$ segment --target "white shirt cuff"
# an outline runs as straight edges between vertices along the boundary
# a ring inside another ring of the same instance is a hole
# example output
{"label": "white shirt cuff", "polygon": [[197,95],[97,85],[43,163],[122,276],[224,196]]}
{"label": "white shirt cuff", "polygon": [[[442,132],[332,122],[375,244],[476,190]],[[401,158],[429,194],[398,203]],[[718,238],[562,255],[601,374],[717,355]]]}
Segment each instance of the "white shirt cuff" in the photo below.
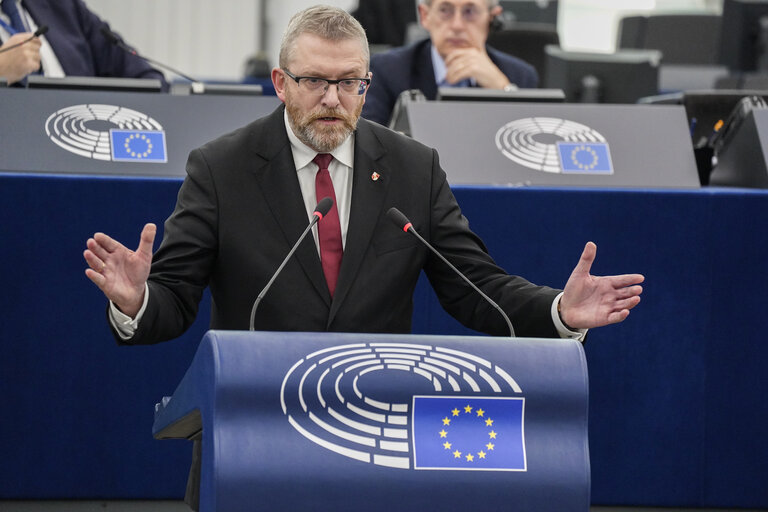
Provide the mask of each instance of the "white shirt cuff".
{"label": "white shirt cuff", "polygon": [[149,293],[148,286],[145,282],[144,297],[143,304],[134,319],[120,311],[114,303],[110,301],[109,318],[111,324],[119,335],[121,339],[126,340],[132,338],[146,309]]}
{"label": "white shirt cuff", "polygon": [[558,334],[562,338],[569,338],[584,342],[583,341],[588,330],[589,329],[584,329],[570,330],[562,321],[558,312],[558,305],[563,294],[562,291],[554,300],[552,304],[551,311],[552,318]]}

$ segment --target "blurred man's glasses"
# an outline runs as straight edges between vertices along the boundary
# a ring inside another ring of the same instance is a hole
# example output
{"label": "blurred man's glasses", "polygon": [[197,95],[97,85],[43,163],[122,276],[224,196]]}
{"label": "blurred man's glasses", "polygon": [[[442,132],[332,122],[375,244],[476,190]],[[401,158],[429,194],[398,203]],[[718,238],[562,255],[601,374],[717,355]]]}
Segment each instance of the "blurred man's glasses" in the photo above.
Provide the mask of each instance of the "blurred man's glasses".
{"label": "blurred man's glasses", "polygon": [[[459,7],[459,10],[462,20],[468,23],[474,23],[483,15],[483,9],[474,4],[467,4]],[[444,2],[436,6],[438,16],[440,20],[446,22],[451,21],[455,18],[457,7],[453,4]]]}
{"label": "blurred man's glasses", "polygon": [[355,96],[359,96],[364,94],[371,82],[371,78],[347,78],[336,80],[307,76],[296,76],[284,68],[283,72],[297,83],[300,89],[309,94],[320,96],[324,95],[331,85],[337,85],[339,95]]}

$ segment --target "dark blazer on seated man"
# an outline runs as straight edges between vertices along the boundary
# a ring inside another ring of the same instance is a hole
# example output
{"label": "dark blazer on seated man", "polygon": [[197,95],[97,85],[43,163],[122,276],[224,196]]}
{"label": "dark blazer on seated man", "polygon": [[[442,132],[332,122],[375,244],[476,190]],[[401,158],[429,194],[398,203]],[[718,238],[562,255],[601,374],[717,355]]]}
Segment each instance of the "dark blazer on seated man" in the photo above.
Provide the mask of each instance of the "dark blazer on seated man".
{"label": "dark blazer on seated man", "polygon": [[[362,112],[362,117],[387,126],[397,99],[403,91],[417,89],[424,93],[426,98],[432,100],[436,99],[438,86],[435,79],[432,57],[432,44],[429,38],[411,45],[372,55],[370,66],[372,73],[372,80]],[[510,82],[521,88],[535,88],[538,84],[538,76],[533,66],[513,56],[504,53],[486,45],[486,51],[491,60],[508,78]]]}
{"label": "dark blazer on seated man", "polygon": [[[338,283],[332,301],[312,236],[303,242],[258,307],[255,324],[258,330],[410,333],[413,304],[412,297],[420,272],[424,270],[445,309],[468,327],[496,335],[506,335],[509,330],[500,315],[420,243],[389,220],[385,213],[393,205],[408,216],[416,229],[508,313],[519,336],[559,337],[549,309],[560,290],[537,286],[520,277],[507,275],[489,256],[481,240],[472,232],[450,189],[435,150],[361,118],[355,132],[351,215]],[[284,119],[284,106],[280,106],[274,113],[192,151],[187,166],[188,175],[180,189],[176,209],[166,222],[163,242],[154,256],[149,282],[149,300],[141,322],[130,341],[116,337],[119,343],[146,344],[179,337],[193,321],[205,286],[210,286],[212,298],[211,329],[248,329],[251,305],[308,223]]]}
{"label": "dark blazer on seated man", "polygon": [[145,60],[129,53],[108,41],[100,31],[101,27],[108,26],[102,19],[88,9],[82,0],[24,0],[21,4],[38,27],[45,25],[49,27],[44,36],[50,45],[66,76],[88,76],[138,78],[149,78],[158,79],[166,86],[164,75]]}

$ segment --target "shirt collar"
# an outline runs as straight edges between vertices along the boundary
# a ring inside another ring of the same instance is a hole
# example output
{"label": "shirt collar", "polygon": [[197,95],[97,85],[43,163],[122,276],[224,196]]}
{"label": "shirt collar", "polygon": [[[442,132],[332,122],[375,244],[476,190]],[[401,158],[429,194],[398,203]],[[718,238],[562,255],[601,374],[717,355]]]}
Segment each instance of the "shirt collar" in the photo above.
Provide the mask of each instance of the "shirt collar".
{"label": "shirt collar", "polygon": [[432,61],[436,84],[439,86],[445,81],[447,73],[446,65],[443,59],[438,52],[436,48],[433,44],[430,44],[431,54]]}
{"label": "shirt collar", "polygon": [[[284,122],[286,130],[291,146],[296,171],[305,167],[316,157],[317,152],[302,142],[293,131],[288,118],[287,109],[284,113]],[[347,167],[353,168],[354,156],[354,138],[351,134],[336,148],[330,153],[334,158]]]}

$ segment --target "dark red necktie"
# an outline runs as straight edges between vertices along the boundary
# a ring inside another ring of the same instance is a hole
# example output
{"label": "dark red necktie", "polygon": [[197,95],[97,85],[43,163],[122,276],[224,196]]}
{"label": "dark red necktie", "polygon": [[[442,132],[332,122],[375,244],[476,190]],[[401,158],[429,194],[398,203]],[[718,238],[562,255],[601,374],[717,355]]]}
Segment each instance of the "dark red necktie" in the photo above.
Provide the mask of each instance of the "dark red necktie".
{"label": "dark red necktie", "polygon": [[335,193],[328,168],[329,164],[333,158],[330,154],[323,153],[317,154],[313,161],[319,168],[315,179],[316,195],[316,200],[319,201],[325,197],[330,197],[333,201],[333,206],[327,214],[318,224],[318,232],[321,262],[331,296],[333,297],[338,279],[343,253],[343,249],[340,224]]}

